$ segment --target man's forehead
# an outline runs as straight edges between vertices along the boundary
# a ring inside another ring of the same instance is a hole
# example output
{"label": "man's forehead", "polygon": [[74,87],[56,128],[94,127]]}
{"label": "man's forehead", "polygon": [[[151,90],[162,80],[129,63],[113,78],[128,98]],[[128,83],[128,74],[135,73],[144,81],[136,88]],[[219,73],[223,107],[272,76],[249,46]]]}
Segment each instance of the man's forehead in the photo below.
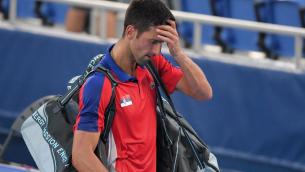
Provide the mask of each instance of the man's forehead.
{"label": "man's forehead", "polygon": [[156,26],[152,26],[150,27],[149,28],[149,29],[143,32],[142,35],[147,36],[145,37],[157,38],[157,34],[158,36],[157,31],[157,27]]}
{"label": "man's forehead", "polygon": [[147,39],[151,41],[154,41],[163,42],[158,36],[157,30],[158,26],[150,26],[146,31],[142,32],[139,36],[139,38],[141,37],[145,39]]}

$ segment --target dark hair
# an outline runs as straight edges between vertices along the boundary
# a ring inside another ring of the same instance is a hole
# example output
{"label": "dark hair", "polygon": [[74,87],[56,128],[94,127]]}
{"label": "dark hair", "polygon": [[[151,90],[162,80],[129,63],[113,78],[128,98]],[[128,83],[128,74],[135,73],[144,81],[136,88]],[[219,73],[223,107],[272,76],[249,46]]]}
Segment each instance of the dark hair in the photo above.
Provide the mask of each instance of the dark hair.
{"label": "dark hair", "polygon": [[127,10],[125,15],[124,26],[124,30],[123,35],[125,34],[125,30],[128,25],[132,25],[137,29],[139,34],[143,33],[143,32],[148,30],[150,26],[157,26],[165,24],[167,24],[166,21],[170,19],[175,21],[175,19],[169,8],[161,1],[159,0],[132,0]]}

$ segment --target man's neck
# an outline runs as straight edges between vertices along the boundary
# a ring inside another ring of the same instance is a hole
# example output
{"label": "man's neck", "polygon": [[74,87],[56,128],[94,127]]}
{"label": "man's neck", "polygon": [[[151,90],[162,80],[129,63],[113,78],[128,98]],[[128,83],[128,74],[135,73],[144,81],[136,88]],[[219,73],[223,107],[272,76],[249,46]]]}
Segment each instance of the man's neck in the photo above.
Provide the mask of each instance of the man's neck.
{"label": "man's neck", "polygon": [[127,43],[122,39],[120,39],[114,46],[111,51],[111,55],[116,63],[123,71],[132,76],[135,76],[136,63],[132,54],[129,48]]}

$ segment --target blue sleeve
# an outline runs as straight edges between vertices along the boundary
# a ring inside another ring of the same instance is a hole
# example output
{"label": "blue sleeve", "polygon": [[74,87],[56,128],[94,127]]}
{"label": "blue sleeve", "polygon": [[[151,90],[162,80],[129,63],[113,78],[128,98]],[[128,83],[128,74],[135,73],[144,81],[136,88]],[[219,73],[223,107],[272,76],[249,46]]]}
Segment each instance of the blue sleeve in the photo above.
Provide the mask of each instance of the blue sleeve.
{"label": "blue sleeve", "polygon": [[80,92],[80,109],[77,129],[79,130],[96,132],[99,128],[98,123],[99,125],[99,120],[102,120],[99,118],[98,109],[99,109],[103,85],[104,85],[104,80],[105,76],[103,74],[99,73],[95,73],[87,79]]}

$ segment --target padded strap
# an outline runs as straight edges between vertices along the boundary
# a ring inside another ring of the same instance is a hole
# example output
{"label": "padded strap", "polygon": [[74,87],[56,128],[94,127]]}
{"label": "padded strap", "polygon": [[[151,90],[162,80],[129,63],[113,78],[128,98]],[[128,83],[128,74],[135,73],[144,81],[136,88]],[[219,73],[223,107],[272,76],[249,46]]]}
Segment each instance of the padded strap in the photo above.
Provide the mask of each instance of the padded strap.
{"label": "padded strap", "polygon": [[104,130],[101,136],[102,141],[105,143],[107,142],[108,137],[110,130],[110,129],[112,125],[115,113],[115,89],[118,84],[118,83],[112,75],[109,70],[105,68],[102,66],[97,66],[97,67],[95,70],[95,71],[104,73],[110,81],[112,86],[112,94],[110,98],[109,104],[107,106],[106,110],[105,110]]}

